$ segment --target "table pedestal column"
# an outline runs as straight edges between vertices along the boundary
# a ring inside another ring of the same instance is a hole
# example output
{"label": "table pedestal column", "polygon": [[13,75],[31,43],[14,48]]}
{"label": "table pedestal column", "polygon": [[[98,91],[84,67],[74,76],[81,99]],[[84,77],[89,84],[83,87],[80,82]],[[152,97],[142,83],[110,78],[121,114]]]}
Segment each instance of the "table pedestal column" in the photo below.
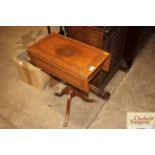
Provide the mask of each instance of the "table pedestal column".
{"label": "table pedestal column", "polygon": [[78,96],[79,97],[83,100],[87,102],[93,102],[96,100],[92,99],[91,99],[87,96],[89,95],[79,90],[72,86],[68,85],[60,92],[62,93],[55,93],[56,96],[60,96],[59,97],[64,95],[67,94],[67,100],[66,111],[65,118],[63,126],[66,127],[68,123],[70,114],[71,100],[74,96]]}

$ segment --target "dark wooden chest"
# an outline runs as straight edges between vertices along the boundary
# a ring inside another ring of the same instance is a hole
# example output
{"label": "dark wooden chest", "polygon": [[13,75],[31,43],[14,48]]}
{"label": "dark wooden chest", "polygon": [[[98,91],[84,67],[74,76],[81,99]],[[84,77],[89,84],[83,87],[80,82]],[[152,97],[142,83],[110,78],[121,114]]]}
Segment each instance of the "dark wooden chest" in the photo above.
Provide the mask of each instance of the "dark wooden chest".
{"label": "dark wooden chest", "polygon": [[103,72],[99,73],[93,81],[92,80],[93,85],[96,85],[96,91],[100,91],[106,84],[119,67],[121,63],[123,56],[125,42],[127,30],[129,28],[118,26],[119,27],[107,26],[67,26],[66,28],[67,36],[78,40],[84,42],[88,44],[107,51],[111,53],[112,55],[112,59],[109,73]]}

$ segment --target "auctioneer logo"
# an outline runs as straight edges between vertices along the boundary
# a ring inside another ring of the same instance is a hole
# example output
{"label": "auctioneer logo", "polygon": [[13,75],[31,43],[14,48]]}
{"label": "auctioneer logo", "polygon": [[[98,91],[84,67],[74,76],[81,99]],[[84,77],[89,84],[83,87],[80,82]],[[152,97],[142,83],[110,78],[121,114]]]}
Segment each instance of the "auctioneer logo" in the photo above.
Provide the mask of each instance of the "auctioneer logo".
{"label": "auctioneer logo", "polygon": [[128,112],[127,115],[127,128],[132,129],[155,129],[155,111],[154,113],[150,112],[140,113],[142,112]]}

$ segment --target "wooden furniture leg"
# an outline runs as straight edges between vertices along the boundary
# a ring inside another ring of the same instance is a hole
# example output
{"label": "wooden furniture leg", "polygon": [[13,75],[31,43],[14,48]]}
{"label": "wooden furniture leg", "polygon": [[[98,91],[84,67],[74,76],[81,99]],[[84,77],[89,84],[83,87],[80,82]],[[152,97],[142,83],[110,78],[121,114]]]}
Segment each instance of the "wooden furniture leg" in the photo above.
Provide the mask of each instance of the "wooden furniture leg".
{"label": "wooden furniture leg", "polygon": [[70,91],[69,91],[67,96],[67,100],[66,111],[65,118],[63,126],[66,127],[67,127],[68,121],[69,121],[70,111],[71,104],[72,94],[74,92]]}
{"label": "wooden furniture leg", "polygon": [[56,93],[58,92],[54,93],[54,94],[59,97],[64,96],[62,95],[68,94],[68,87],[66,87],[60,92],[62,93]]}
{"label": "wooden furniture leg", "polygon": [[110,97],[110,93],[101,88],[96,87],[96,86],[90,84],[89,87],[90,85],[90,90],[94,93],[101,98],[105,100],[108,100]]}
{"label": "wooden furniture leg", "polygon": [[85,95],[88,95],[79,90],[69,85],[65,87],[61,92],[62,93],[55,93],[56,96],[60,96],[59,97],[64,95],[67,94],[67,97],[66,110],[65,118],[63,126],[66,127],[68,123],[70,114],[71,100],[74,96],[78,96],[79,97],[83,100],[87,102],[91,102],[95,101],[93,99],[89,99],[88,96]]}
{"label": "wooden furniture leg", "polygon": [[106,91],[103,90],[101,94],[100,95],[104,100],[108,100],[110,97],[110,93]]}
{"label": "wooden furniture leg", "polygon": [[73,92],[73,96],[77,96],[81,98],[83,101],[88,102],[94,102],[94,99],[87,98],[89,97],[83,94],[82,93],[82,92],[76,90],[76,91]]}

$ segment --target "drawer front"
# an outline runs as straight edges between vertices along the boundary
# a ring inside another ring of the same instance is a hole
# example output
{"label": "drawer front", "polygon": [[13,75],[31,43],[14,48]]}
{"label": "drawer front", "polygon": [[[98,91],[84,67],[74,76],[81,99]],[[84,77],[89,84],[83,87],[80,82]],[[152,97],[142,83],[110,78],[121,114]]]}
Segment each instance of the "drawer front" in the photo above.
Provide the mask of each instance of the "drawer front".
{"label": "drawer front", "polygon": [[104,48],[104,38],[105,34],[103,32],[99,31],[97,31],[97,30],[90,27],[78,26],[80,27],[76,26],[68,26],[70,27],[66,27],[67,32],[67,36],[83,42],[96,47],[102,49]]}
{"label": "drawer front", "polygon": [[37,66],[38,67],[39,67],[46,72],[66,82],[87,93],[89,92],[89,88],[87,79],[84,78],[74,74],[73,73],[66,70],[56,65],[48,64],[47,63],[43,61],[38,58],[36,58],[33,56],[29,54],[29,55],[31,58],[31,63]]}

